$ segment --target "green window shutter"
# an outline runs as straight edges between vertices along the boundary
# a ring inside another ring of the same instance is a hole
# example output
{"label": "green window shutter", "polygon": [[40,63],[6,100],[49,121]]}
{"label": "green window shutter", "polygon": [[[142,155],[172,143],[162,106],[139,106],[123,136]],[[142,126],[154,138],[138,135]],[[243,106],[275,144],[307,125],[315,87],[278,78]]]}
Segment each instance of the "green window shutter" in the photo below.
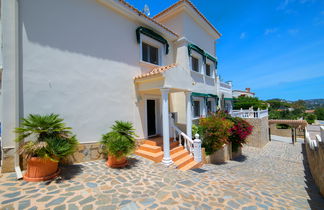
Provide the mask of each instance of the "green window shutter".
{"label": "green window shutter", "polygon": [[203,50],[197,46],[193,44],[188,44],[188,53],[190,57],[191,55],[191,51],[193,50],[202,55],[203,56],[203,60],[205,64],[206,62],[206,58],[204,50]]}
{"label": "green window shutter", "polygon": [[141,26],[136,29],[136,38],[138,43],[140,43],[140,35],[141,33],[160,42],[166,46],[166,54],[170,53],[169,52],[169,45],[167,40],[162,37],[162,36],[151,30],[147,28]]}

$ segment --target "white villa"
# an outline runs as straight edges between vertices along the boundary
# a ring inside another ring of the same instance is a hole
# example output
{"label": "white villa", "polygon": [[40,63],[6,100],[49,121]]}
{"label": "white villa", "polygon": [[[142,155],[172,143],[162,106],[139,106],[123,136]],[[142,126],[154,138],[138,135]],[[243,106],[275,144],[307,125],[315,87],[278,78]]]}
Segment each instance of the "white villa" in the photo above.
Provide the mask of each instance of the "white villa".
{"label": "white villa", "polygon": [[233,90],[232,93],[233,98],[239,98],[237,97],[242,96],[255,97],[255,93],[251,92],[251,89],[249,88],[245,88],[244,92],[243,90]]}
{"label": "white villa", "polygon": [[[142,147],[143,156],[153,156],[167,165],[176,162],[187,169],[193,166],[197,163],[188,164],[191,160],[182,160],[180,156],[174,157],[170,138],[182,135],[187,143],[191,145],[192,137],[191,130],[193,121],[219,109],[231,110],[232,90],[231,82],[224,83],[220,81],[217,72],[216,40],[222,36],[198,9],[188,0],[181,0],[153,17],[149,17],[123,0],[22,0],[2,1],[1,8],[2,21],[3,57],[2,88],[1,92],[2,102],[1,118],[2,140],[1,145],[2,153],[1,164],[3,172],[12,170],[19,165],[19,158],[15,152],[16,148],[14,128],[19,126],[20,119],[30,114],[41,114],[58,113],[72,129],[80,143],[86,147],[96,145],[103,135],[116,120],[131,121],[136,129],[136,133],[141,140],[160,136],[163,148],[163,152],[154,145]],[[89,160],[85,151],[83,160]]]}

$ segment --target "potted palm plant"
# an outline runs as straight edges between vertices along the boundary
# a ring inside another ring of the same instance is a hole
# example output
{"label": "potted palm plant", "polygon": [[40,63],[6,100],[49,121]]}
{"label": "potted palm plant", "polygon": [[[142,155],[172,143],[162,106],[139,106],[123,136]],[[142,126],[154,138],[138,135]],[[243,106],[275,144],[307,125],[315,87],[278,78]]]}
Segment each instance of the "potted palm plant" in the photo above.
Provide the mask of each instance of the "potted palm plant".
{"label": "potted palm plant", "polygon": [[75,136],[70,132],[71,128],[66,126],[62,119],[56,114],[43,115],[31,114],[26,118],[22,118],[22,126],[15,129],[15,131],[18,135],[16,141],[21,142],[18,152],[27,160],[27,170],[23,177],[24,181],[33,181],[35,182],[48,180],[54,178],[59,174],[58,165],[59,161],[74,153],[76,150],[78,142]]}
{"label": "potted palm plant", "polygon": [[135,139],[136,135],[135,135],[133,126],[131,122],[116,121],[114,125],[111,127],[112,131],[107,133],[103,135],[101,142],[104,152],[108,154],[108,159],[106,165],[113,168],[118,168],[123,167],[127,165],[127,156],[133,152],[135,148]]}

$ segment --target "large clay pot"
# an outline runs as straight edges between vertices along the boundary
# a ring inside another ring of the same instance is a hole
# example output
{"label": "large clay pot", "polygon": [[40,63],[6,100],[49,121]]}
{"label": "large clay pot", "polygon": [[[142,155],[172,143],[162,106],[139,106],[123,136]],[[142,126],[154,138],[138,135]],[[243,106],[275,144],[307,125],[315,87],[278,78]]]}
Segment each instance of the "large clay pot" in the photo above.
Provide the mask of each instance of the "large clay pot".
{"label": "large clay pot", "polygon": [[59,173],[58,166],[58,162],[53,161],[47,158],[43,158],[33,157],[28,160],[27,161],[27,170],[23,177],[24,181],[36,182],[49,180],[55,178]]}
{"label": "large clay pot", "polygon": [[125,167],[127,164],[127,159],[126,157],[122,157],[118,159],[116,157],[108,155],[108,159],[106,163],[106,164],[108,167],[117,168]]}

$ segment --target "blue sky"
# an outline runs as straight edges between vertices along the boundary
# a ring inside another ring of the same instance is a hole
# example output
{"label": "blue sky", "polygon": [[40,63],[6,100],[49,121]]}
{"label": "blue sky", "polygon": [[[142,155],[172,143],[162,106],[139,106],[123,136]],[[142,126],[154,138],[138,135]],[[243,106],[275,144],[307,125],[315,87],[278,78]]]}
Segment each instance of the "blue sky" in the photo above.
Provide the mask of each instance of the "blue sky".
{"label": "blue sky", "polygon": [[[224,81],[233,80],[234,89],[243,89],[249,86],[261,99],[280,98],[290,100],[324,98],[324,0],[192,0],[193,3],[222,34],[217,44],[217,55],[219,59],[219,74]],[[126,0],[138,9],[142,9],[145,3],[149,5],[152,16],[176,2],[176,0]]]}

